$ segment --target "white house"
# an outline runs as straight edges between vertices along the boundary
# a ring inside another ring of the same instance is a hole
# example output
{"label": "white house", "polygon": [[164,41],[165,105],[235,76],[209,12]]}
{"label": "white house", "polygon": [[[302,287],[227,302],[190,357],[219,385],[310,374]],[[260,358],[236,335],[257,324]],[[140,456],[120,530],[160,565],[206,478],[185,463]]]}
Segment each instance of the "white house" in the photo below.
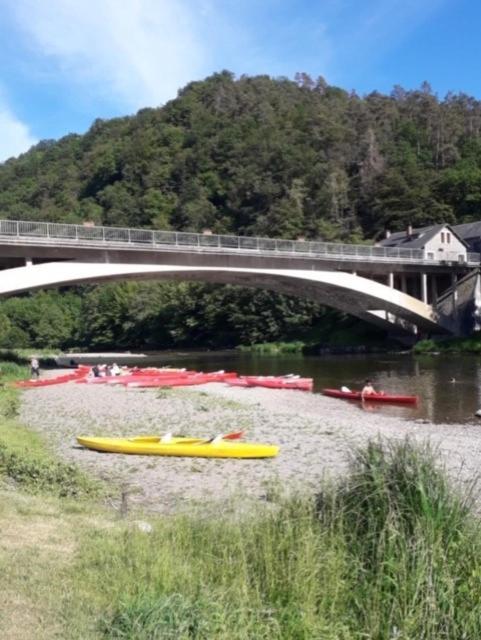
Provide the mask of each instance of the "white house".
{"label": "white house", "polygon": [[430,260],[464,263],[467,259],[468,245],[456,232],[449,224],[439,224],[434,226],[417,229],[410,227],[404,232],[400,232],[392,233],[386,232],[386,238],[376,244],[379,246],[388,247],[394,247],[406,249],[419,249],[423,251],[425,259]]}

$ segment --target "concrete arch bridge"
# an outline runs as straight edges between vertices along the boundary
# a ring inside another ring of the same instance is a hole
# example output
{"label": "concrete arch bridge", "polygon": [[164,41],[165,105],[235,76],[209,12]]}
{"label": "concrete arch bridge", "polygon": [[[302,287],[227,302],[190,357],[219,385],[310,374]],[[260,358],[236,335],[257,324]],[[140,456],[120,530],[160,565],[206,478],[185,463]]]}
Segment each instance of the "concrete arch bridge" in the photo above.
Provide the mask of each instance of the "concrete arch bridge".
{"label": "concrete arch bridge", "polygon": [[124,280],[149,280],[194,281],[229,284],[267,289],[276,292],[312,300],[358,317],[383,328],[403,334],[416,332],[449,333],[449,327],[439,324],[431,305],[403,292],[367,278],[341,271],[327,271],[218,267],[203,267],[159,265],[114,264],[110,263],[49,262],[0,271],[0,295],[5,296],[47,287],[58,287],[77,284],[96,283]]}
{"label": "concrete arch bridge", "polygon": [[431,253],[421,249],[345,244],[312,241],[246,237],[51,223],[0,220],[0,297],[40,288],[131,279],[189,280],[257,287],[313,300],[366,320],[396,334],[466,334],[481,327],[480,253]]}

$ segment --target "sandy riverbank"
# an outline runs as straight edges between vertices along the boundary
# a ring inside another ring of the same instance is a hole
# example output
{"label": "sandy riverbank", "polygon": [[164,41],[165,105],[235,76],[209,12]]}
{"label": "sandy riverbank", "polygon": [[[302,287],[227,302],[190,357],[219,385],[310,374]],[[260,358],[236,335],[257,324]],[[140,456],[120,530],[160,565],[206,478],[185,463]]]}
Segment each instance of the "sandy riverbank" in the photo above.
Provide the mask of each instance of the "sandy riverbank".
{"label": "sandy riverbank", "polygon": [[[439,449],[440,455],[454,479],[469,484],[478,473],[481,456],[481,424],[463,425],[440,425],[422,424],[384,415],[381,408],[373,412],[363,410],[357,405],[305,392],[236,388],[217,383],[194,388],[170,390],[145,390],[103,386],[69,384],[23,391],[20,421],[45,436],[55,452],[63,459],[77,464],[94,475],[114,481],[117,485],[128,489],[130,504],[150,510],[165,512],[192,507],[208,500],[228,504],[238,495],[248,496],[255,501],[265,499],[272,486],[299,488],[316,491],[324,475],[335,477],[344,471],[353,445],[360,445],[372,437],[401,438],[408,435],[419,440],[429,439]],[[246,428],[248,440],[280,444],[281,450],[279,458],[267,460],[222,460],[129,456],[96,453],[77,446],[75,437],[79,435],[124,435],[157,434],[169,431],[196,436],[205,436]]]}

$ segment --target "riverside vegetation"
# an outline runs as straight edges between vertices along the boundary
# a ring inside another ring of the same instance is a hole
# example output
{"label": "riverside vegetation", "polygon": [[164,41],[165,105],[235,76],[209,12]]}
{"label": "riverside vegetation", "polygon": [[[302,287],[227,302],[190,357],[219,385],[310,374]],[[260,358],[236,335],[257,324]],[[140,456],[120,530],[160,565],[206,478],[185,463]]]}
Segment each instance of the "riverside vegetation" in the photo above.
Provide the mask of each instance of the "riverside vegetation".
{"label": "riverside vegetation", "polygon": [[420,340],[413,348],[413,352],[416,354],[442,354],[457,353],[470,353],[477,354],[481,353],[481,337],[475,334],[467,338],[448,338],[437,340],[428,339]]}
{"label": "riverside vegetation", "polygon": [[[104,500],[116,487],[104,487],[74,472],[66,488],[64,474],[53,473],[53,480],[39,483],[16,474],[15,468],[0,465],[2,484],[0,563],[2,573],[0,620],[4,636],[14,640],[53,638],[158,640],[269,639],[383,640],[390,638],[406,640],[473,639],[481,637],[481,524],[472,506],[473,491],[460,496],[447,481],[431,450],[406,440],[392,444],[376,441],[354,452],[345,479],[319,487],[314,499],[303,495],[285,496],[281,486],[273,486],[254,513],[231,510],[230,516],[200,512],[148,518],[152,526],[150,533],[136,526],[138,514],[118,514]],[[19,400],[17,390],[1,388],[1,449],[18,454],[34,478],[43,476],[46,460],[55,467],[57,463],[39,438],[14,422]],[[26,373],[10,364],[4,373],[5,377]]]}

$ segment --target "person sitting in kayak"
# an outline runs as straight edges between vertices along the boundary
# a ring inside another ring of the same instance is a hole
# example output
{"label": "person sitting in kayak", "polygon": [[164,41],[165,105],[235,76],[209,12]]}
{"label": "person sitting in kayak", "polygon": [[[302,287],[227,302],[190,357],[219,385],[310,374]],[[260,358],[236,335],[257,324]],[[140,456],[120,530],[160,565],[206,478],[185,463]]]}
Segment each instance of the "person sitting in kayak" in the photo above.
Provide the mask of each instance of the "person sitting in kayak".
{"label": "person sitting in kayak", "polygon": [[365,384],[361,392],[361,399],[364,400],[367,396],[372,395],[377,393],[372,384],[372,380],[366,380]]}

